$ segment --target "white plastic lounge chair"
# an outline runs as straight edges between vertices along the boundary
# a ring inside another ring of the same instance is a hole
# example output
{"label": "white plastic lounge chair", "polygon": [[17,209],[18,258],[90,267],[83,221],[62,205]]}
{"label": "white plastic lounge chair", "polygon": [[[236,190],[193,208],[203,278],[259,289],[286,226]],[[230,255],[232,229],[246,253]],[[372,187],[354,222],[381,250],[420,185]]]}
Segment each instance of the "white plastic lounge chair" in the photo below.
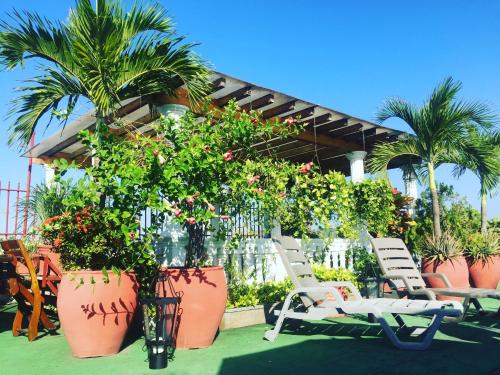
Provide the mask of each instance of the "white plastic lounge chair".
{"label": "white plastic lounge chair", "polygon": [[[444,317],[458,317],[462,312],[462,307],[459,303],[451,301],[442,302],[434,301],[401,300],[386,298],[366,299],[362,298],[357,288],[351,282],[330,282],[320,283],[313,274],[312,270],[297,241],[291,237],[280,237],[273,240],[280,255],[288,274],[292,280],[296,289],[289,293],[285,300],[281,311],[274,311],[279,316],[274,328],[266,332],[264,338],[270,341],[274,341],[278,335],[285,319],[314,320],[320,320],[340,314],[372,314],[380,325],[391,342],[399,349],[416,350],[424,350],[429,347],[436,332]],[[416,315],[422,315],[432,317],[430,324],[426,329],[418,328],[412,332],[418,334],[420,341],[416,342],[402,341],[392,329],[382,314],[387,313],[396,315],[396,319],[402,331],[408,332],[410,327],[406,326],[399,314]],[[292,299],[298,295],[303,304],[301,311],[292,307]],[[339,287],[349,289],[351,293],[350,300],[345,301],[338,289]]]}
{"label": "white plastic lounge chair", "polygon": [[[492,289],[472,288],[473,287],[463,288],[453,287],[444,273],[420,273],[411,255],[403,241],[397,238],[373,238],[371,243],[384,277],[390,281],[392,287],[396,290],[404,289],[410,296],[422,296],[430,300],[436,300],[437,295],[447,296],[464,297],[463,313],[454,320],[458,321],[463,320],[465,316],[470,303],[473,303],[480,312],[483,310],[477,298],[495,298],[500,299],[500,291]],[[431,276],[440,278],[446,286],[445,288],[428,288],[423,278]]]}

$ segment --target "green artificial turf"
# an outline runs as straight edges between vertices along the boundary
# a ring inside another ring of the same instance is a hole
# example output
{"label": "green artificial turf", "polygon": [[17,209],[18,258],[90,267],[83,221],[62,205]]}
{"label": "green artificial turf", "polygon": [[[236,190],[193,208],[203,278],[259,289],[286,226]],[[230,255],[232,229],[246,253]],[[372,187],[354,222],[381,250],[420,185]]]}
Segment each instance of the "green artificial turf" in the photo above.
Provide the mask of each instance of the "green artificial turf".
{"label": "green artificial turf", "polygon": [[[461,324],[444,323],[429,350],[422,352],[397,350],[389,342],[376,324],[370,324],[362,318],[343,318],[320,322],[304,322],[298,330],[285,329],[274,343],[263,341],[262,336],[268,326],[260,325],[221,332],[211,348],[195,350],[177,350],[167,369],[149,371],[142,339],[129,342],[117,356],[83,359],[73,358],[63,335],[43,336],[31,343],[24,337],[13,337],[10,331],[13,315],[13,305],[7,305],[0,309],[0,374],[45,374],[49,375],[68,374],[151,374],[158,373],[207,375],[212,374],[395,374],[500,374],[500,317],[476,316],[472,307],[467,320]],[[499,300],[482,300],[483,306],[492,312],[500,307]],[[411,318],[412,323],[426,323],[424,318]]]}

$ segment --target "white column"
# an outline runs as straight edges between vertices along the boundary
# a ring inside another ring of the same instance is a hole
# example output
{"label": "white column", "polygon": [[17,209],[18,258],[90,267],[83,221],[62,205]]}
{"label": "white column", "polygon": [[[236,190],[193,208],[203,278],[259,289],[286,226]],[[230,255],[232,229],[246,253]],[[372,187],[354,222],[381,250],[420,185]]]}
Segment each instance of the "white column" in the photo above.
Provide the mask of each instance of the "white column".
{"label": "white column", "polygon": [[404,169],[403,170],[403,179],[404,183],[405,195],[410,197],[413,198],[412,207],[410,207],[409,212],[412,216],[413,214],[413,207],[418,197],[417,184],[417,178],[412,168],[406,168]]}
{"label": "white column", "polygon": [[364,159],[367,154],[365,151],[354,151],[347,154],[346,153],[346,157],[350,162],[351,180],[354,182],[361,182],[364,178]]}
{"label": "white column", "polygon": [[50,166],[51,165],[46,164],[44,165],[45,175],[45,184],[47,187],[51,187],[54,182],[55,176],[55,169]]}

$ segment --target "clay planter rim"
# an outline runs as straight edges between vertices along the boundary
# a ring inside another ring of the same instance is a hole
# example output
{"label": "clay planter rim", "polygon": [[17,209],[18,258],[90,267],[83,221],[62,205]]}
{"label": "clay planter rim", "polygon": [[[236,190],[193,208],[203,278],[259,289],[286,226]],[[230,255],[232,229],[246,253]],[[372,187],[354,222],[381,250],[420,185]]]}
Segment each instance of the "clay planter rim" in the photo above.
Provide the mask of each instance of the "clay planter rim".
{"label": "clay planter rim", "polygon": [[423,257],[421,258],[422,264],[427,263],[433,263],[439,265],[447,262],[448,261],[452,262],[461,260],[462,259],[468,259],[462,254],[459,255],[447,258],[444,260],[435,259]]}
{"label": "clay planter rim", "polygon": [[475,259],[470,257],[466,257],[467,262],[469,266],[472,265],[478,264],[479,263],[483,265],[483,266],[487,264],[494,263],[496,258],[500,260],[500,254],[494,254],[496,255],[492,255],[486,258],[486,260],[482,259],[483,258]]}
{"label": "clay planter rim", "polygon": [[[65,274],[75,273],[82,272],[94,274],[100,274],[104,276],[102,272],[102,270],[92,270],[84,269],[80,269],[78,270],[63,270],[62,273]],[[131,274],[135,274],[135,271],[127,271],[119,269],[121,275],[121,273]],[[111,269],[106,269],[107,272],[112,274],[115,275],[117,274],[113,273]]]}
{"label": "clay planter rim", "polygon": [[175,266],[171,267],[166,267],[160,270],[160,272],[165,272],[171,270],[192,270],[201,269],[199,270],[208,269],[222,269],[225,267],[221,266],[211,266],[195,267]]}

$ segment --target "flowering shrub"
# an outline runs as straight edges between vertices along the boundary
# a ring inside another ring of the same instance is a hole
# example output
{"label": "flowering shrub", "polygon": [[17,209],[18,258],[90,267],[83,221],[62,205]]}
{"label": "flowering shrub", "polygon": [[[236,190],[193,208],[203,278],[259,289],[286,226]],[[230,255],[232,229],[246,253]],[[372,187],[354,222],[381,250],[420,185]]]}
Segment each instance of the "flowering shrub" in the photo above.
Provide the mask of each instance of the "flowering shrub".
{"label": "flowering shrub", "polygon": [[128,252],[120,229],[114,221],[108,211],[95,210],[91,208],[85,208],[79,211],[72,213],[67,212],[44,221],[40,228],[41,235],[52,243],[54,250],[61,253],[61,263],[65,270],[89,269],[93,270],[108,269],[115,267],[123,269],[127,267],[119,267],[121,262],[125,266],[125,257],[128,257]]}
{"label": "flowering shrub", "polygon": [[378,236],[386,234],[390,225],[394,223],[396,219],[394,201],[389,185],[384,180],[371,180],[367,179],[356,183],[349,181],[342,173],[331,171],[321,175],[313,168],[310,173],[297,175],[295,184],[291,187],[288,201],[281,214],[282,233],[301,237],[314,235],[316,233],[326,232],[334,226],[337,230],[338,235],[350,238],[357,238],[359,228],[366,225],[369,232]]}

